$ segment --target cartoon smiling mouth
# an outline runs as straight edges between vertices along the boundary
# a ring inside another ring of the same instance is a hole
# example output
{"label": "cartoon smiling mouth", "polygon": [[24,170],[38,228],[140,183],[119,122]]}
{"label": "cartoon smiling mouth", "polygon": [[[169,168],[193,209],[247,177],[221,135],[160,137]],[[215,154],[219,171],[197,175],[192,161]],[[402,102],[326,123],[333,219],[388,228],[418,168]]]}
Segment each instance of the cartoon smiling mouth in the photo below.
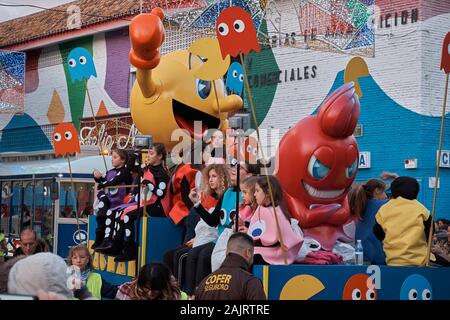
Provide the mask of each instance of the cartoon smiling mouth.
{"label": "cartoon smiling mouth", "polygon": [[303,181],[303,185],[306,190],[310,196],[315,198],[330,199],[336,198],[340,196],[344,193],[345,189],[346,188],[335,190],[320,190],[313,187]]}
{"label": "cartoon smiling mouth", "polygon": [[188,130],[192,138],[195,138],[194,123],[196,121],[201,121],[201,127],[202,131],[200,133],[196,133],[201,135],[205,130],[215,128],[215,129],[219,128],[220,123],[220,119],[182,103],[174,99],[172,101],[173,108],[173,112],[175,119],[177,123],[180,128]]}

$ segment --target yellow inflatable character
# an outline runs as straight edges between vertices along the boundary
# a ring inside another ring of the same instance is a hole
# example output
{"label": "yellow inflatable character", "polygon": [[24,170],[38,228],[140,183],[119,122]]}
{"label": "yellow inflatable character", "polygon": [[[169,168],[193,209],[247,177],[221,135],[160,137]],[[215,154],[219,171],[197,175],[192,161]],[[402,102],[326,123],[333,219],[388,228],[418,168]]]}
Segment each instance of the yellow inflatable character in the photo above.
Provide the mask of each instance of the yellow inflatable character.
{"label": "yellow inflatable character", "polygon": [[[226,95],[224,86],[222,81],[216,81],[217,100],[215,95],[212,81],[199,79],[194,76],[197,72],[199,64],[203,63],[207,66],[207,60],[216,61],[216,57],[207,57],[212,53],[219,54],[218,50],[207,51],[204,55],[198,50],[193,54],[185,50],[176,51],[160,57],[160,49],[165,37],[163,22],[164,14],[161,8],[154,8],[151,13],[140,14],[131,21],[130,28],[130,35],[132,48],[130,52],[130,62],[137,68],[136,81],[131,92],[131,114],[134,122],[141,133],[152,135],[154,141],[165,143],[169,150],[179,141],[171,141],[172,132],[177,129],[185,129],[185,133],[192,138],[200,138],[203,130],[224,127],[229,112],[242,108],[243,103],[241,98],[236,95]],[[201,132],[194,132],[194,121],[201,121]]]}

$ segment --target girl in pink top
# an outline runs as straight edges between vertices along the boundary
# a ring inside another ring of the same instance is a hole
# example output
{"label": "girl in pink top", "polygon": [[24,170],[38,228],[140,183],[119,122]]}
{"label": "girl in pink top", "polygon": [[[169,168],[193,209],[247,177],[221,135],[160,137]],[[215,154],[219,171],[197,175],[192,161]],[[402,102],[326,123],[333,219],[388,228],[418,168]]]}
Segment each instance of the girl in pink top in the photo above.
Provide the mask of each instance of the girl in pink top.
{"label": "girl in pink top", "polygon": [[[281,187],[277,179],[273,176],[269,176],[270,183],[272,187],[272,191],[277,221],[275,218],[269,191],[269,187],[266,176],[260,176],[256,182],[254,195],[258,206],[251,219],[248,231],[248,234],[253,237],[255,242],[254,259],[254,264],[274,264],[278,265],[285,264],[292,264],[301,246],[303,241],[302,237],[293,231],[290,221],[290,217],[287,210],[281,210],[283,197]],[[282,241],[280,241],[280,232],[281,236]],[[282,249],[281,242],[284,244]]]}

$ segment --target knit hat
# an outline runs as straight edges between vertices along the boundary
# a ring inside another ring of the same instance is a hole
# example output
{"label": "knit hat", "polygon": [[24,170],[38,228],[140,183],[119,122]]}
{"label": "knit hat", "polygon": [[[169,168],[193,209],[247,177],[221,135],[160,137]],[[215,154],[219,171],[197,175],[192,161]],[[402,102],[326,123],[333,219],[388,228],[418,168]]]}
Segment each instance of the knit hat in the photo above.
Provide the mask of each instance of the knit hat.
{"label": "knit hat", "polygon": [[396,197],[400,196],[406,199],[412,200],[416,199],[419,192],[419,185],[416,179],[409,177],[403,176],[395,179],[391,184],[391,190],[393,198],[398,198]]}
{"label": "knit hat", "polygon": [[447,231],[437,231],[435,235],[438,241],[446,241],[448,239],[448,235]]}
{"label": "knit hat", "polygon": [[45,252],[43,253],[38,253],[25,258],[15,264],[10,271],[8,279],[8,293],[13,294],[33,295],[36,296],[38,289],[41,289],[48,292],[49,291],[61,294],[69,299],[73,298],[72,292],[67,285],[67,266],[64,260],[60,257],[52,253]]}

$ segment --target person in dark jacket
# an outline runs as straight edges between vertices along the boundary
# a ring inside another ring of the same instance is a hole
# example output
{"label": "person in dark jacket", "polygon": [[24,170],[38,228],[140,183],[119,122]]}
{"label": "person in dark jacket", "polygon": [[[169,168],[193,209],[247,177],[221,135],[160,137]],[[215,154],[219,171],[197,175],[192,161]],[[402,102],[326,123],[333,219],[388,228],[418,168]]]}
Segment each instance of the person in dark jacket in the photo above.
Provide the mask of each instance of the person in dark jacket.
{"label": "person in dark jacket", "polygon": [[254,249],[253,240],[250,236],[244,233],[235,233],[230,238],[227,245],[227,256],[220,268],[202,280],[197,289],[196,296],[196,300],[266,300],[266,296],[262,284],[261,280],[256,277],[249,271],[253,262]]}

